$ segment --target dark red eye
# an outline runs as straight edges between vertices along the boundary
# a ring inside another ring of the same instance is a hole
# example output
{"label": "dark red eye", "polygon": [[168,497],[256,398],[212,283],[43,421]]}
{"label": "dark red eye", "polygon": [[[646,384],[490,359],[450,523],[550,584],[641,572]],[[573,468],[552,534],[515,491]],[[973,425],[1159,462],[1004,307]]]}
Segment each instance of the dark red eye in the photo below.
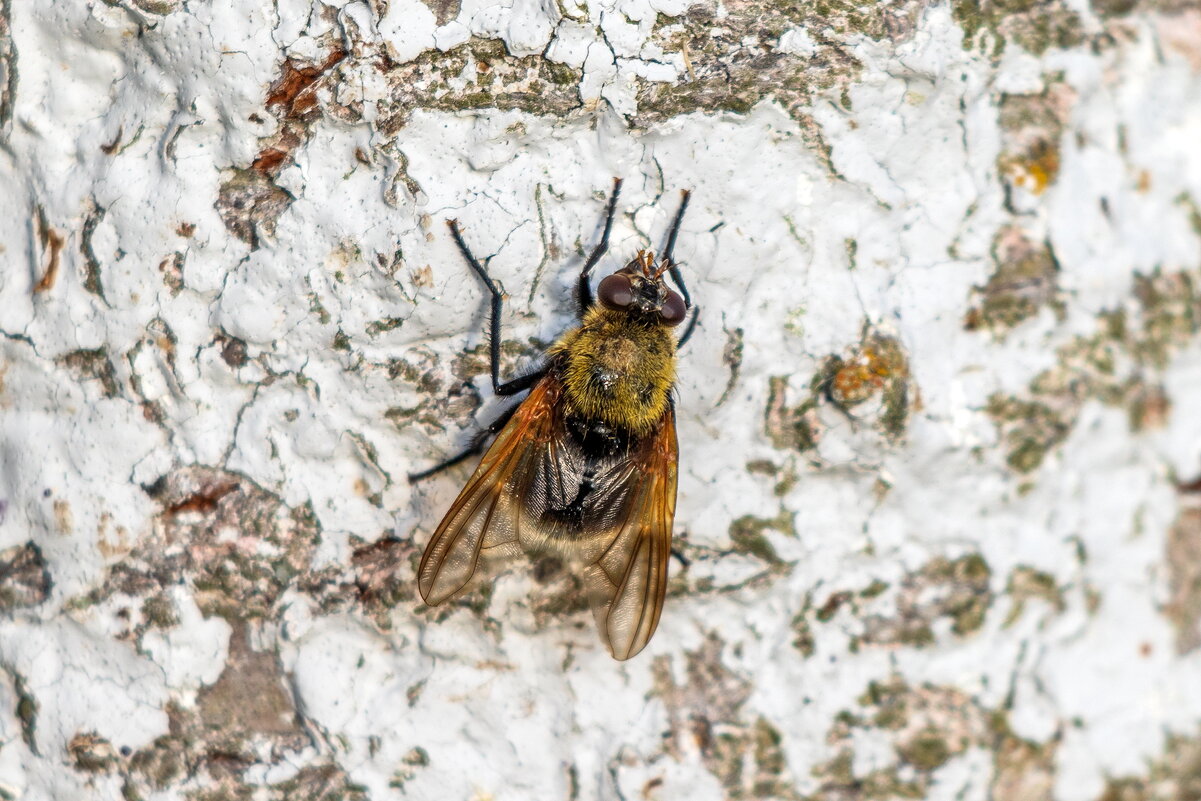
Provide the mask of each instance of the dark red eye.
{"label": "dark red eye", "polygon": [[620,274],[612,274],[603,279],[598,286],[598,297],[601,303],[607,307],[614,309],[623,309],[629,306],[633,300],[633,292],[629,278]]}
{"label": "dark red eye", "polygon": [[673,291],[668,290],[667,296],[660,309],[660,316],[664,323],[673,326],[678,325],[685,318],[687,311],[685,304],[681,296]]}

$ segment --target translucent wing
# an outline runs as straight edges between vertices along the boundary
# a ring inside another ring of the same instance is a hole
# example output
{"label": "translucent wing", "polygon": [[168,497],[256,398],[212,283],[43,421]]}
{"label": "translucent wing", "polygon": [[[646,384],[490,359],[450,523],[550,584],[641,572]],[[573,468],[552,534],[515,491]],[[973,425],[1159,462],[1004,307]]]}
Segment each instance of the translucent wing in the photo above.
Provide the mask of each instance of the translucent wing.
{"label": "translucent wing", "polygon": [[585,566],[584,575],[600,634],[616,660],[629,659],[643,649],[656,629],[664,603],[676,496],[678,451],[673,408],[669,408],[655,431],[646,437],[637,451],[631,455],[633,470],[625,473],[632,490],[615,525],[613,536],[596,560]]}
{"label": "translucent wing", "polygon": [[436,530],[423,555],[418,572],[419,593],[428,605],[438,605],[468,589],[474,578],[487,578],[501,562],[521,552],[519,540],[523,486],[533,472],[533,466],[543,460],[555,425],[554,415],[559,386],[555,379],[545,378],[536,385],[492,443],[476,470]]}

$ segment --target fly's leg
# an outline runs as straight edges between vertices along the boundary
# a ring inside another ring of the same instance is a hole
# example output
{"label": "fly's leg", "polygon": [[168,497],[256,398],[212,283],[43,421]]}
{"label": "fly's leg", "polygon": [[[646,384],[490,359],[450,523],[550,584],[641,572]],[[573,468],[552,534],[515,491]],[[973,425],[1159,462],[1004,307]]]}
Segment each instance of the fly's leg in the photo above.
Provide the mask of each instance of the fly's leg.
{"label": "fly's leg", "polygon": [[[455,242],[468,264],[484,283],[490,294],[490,373],[494,394],[498,396],[510,396],[530,388],[548,372],[545,367],[502,383],[499,376],[500,340],[500,321],[503,308],[503,293],[500,287],[473,255],[463,239],[457,221],[449,219],[448,224]],[[516,404],[505,412],[495,421],[473,437],[470,445],[463,451],[426,470],[408,475],[409,481],[416,482],[462,462],[481,451],[490,437],[500,431],[512,416],[520,404]]]}
{"label": "fly's leg", "polygon": [[691,308],[691,300],[678,266],[672,258],[675,245],[682,221],[690,200],[691,194],[690,190],[683,190],[681,194],[681,204],[670,227],[666,244],[661,257],[669,263],[669,272],[673,280],[679,289],[686,308]]}
{"label": "fly's leg", "polygon": [[608,249],[610,232],[616,205],[623,180],[615,177],[612,191],[606,208],[604,229],[600,243],[595,247],[583,266],[578,280],[577,291],[577,298],[578,312],[581,319],[594,303],[594,298],[590,283],[590,275],[593,268]]}
{"label": "fly's leg", "polygon": [[501,344],[500,327],[503,308],[503,291],[497,282],[489,276],[486,270],[473,255],[463,239],[456,219],[447,221],[455,242],[466,261],[483,282],[491,295],[490,304],[490,373],[494,394],[501,396],[509,396],[528,389],[545,375],[545,369],[540,369],[506,382],[500,382],[499,371],[500,349]]}
{"label": "fly's leg", "polygon": [[692,307],[691,299],[678,266],[673,259],[674,248],[686,209],[690,200],[691,194],[690,190],[682,190],[681,195],[681,204],[672,222],[662,257],[669,265],[669,272],[674,282],[679,289],[686,308],[692,308],[692,313],[690,319],[684,331],[677,342],[677,349],[682,348],[691,337],[695,329],[699,315],[699,307]]}
{"label": "fly's leg", "polygon": [[408,479],[411,484],[424,479],[456,465],[481,452],[489,438],[499,432],[508,422],[519,407],[519,402],[508,409],[486,428],[474,435],[469,446],[461,452],[425,470],[408,474]]}
{"label": "fly's leg", "polygon": [[687,325],[677,342],[677,350],[681,349],[691,337],[696,327],[699,315],[699,307],[693,307],[691,316]]}

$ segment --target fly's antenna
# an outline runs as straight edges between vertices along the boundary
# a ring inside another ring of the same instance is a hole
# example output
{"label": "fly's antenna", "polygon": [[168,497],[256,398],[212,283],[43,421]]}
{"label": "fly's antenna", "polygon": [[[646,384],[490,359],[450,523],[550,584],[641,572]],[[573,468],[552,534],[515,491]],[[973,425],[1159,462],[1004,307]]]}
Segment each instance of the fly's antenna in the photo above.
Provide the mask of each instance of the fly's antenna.
{"label": "fly's antenna", "polygon": [[651,274],[654,267],[655,258],[653,252],[648,250],[640,250],[636,258],[644,276],[648,278],[658,278],[658,273]]}

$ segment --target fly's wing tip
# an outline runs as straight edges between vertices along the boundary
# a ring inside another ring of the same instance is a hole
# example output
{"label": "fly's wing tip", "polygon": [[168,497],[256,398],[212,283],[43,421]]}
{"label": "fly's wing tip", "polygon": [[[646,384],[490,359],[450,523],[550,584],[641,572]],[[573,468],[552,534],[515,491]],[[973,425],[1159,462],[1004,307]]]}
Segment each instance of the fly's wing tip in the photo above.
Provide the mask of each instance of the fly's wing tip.
{"label": "fly's wing tip", "polygon": [[419,594],[426,605],[432,607],[439,606],[457,595],[466,586],[466,582],[458,586],[447,586],[448,582],[438,580],[446,577],[439,572],[435,572],[431,575],[420,577],[418,583]]}
{"label": "fly's wing tip", "polygon": [[626,645],[620,651],[617,645],[608,638],[604,638],[607,647],[612,658],[617,661],[627,661],[638,655],[646,646],[649,642],[649,638],[637,644],[631,643]]}
{"label": "fly's wing tip", "polygon": [[420,597],[423,603],[431,607],[439,605],[447,599],[434,596],[432,582],[421,578],[418,583],[418,588]]}

